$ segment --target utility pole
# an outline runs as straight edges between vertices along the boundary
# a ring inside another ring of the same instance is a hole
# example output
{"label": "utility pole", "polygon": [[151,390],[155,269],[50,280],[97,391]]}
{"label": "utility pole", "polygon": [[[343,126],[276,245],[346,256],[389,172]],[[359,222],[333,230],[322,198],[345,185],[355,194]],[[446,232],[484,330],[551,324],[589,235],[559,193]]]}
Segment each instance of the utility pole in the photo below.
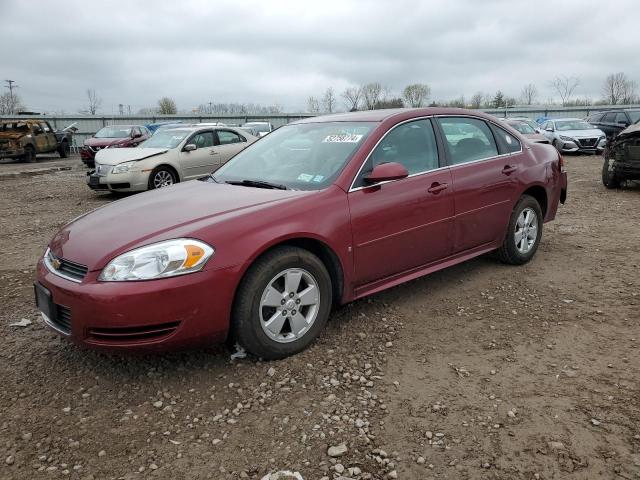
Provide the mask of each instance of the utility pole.
{"label": "utility pole", "polygon": [[15,81],[13,80],[6,80],[4,81],[8,84],[4,87],[9,89],[10,95],[10,102],[11,114],[16,113],[14,112],[15,106],[13,94],[13,89],[18,87],[18,85],[14,85]]}
{"label": "utility pole", "polygon": [[209,108],[208,112],[209,114],[213,113],[212,110],[212,102],[210,101],[208,102]]}

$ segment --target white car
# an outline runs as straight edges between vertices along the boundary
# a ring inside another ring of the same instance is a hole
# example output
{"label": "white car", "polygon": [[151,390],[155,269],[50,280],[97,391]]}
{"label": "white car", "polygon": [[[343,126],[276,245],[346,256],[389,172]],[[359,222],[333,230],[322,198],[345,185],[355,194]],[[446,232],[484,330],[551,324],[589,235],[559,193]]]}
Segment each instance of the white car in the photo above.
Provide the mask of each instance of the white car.
{"label": "white car", "polygon": [[542,126],[542,133],[557,150],[562,153],[583,152],[602,153],[606,145],[606,137],[603,131],[591,125],[583,120],[575,118],[562,118],[560,119],[551,119],[544,122]]}
{"label": "white car", "polygon": [[214,127],[191,126],[162,130],[135,148],[100,149],[95,158],[95,170],[87,175],[87,185],[94,190],[108,190],[116,192],[133,192],[165,187],[179,182],[196,179],[205,176],[218,169],[236,154],[258,139],[244,131],[235,128],[219,126]]}
{"label": "white car", "polygon": [[260,137],[265,136],[275,129],[272,124],[268,122],[247,122],[240,127],[244,127],[253,128],[257,132]]}

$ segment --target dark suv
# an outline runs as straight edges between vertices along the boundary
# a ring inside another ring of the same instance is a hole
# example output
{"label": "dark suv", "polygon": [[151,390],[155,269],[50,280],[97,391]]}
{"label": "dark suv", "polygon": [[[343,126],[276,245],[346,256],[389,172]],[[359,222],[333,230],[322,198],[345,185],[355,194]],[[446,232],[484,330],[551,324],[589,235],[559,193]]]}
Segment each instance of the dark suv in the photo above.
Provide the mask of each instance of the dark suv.
{"label": "dark suv", "polygon": [[640,120],[640,109],[626,109],[622,110],[607,111],[595,113],[587,117],[586,121],[596,127],[602,130],[609,140],[617,135],[629,126]]}

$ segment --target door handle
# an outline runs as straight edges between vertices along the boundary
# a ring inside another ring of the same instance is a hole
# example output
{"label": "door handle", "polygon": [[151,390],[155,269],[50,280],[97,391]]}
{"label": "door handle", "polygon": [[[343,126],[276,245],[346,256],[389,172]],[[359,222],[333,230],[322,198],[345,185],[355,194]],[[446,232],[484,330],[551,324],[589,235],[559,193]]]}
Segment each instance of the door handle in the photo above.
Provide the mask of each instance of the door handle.
{"label": "door handle", "polygon": [[517,166],[513,166],[507,165],[502,169],[502,173],[506,175],[509,175],[517,170],[518,168]]}
{"label": "door handle", "polygon": [[448,183],[443,183],[435,182],[431,184],[431,186],[426,190],[430,193],[437,194],[442,191],[448,188]]}

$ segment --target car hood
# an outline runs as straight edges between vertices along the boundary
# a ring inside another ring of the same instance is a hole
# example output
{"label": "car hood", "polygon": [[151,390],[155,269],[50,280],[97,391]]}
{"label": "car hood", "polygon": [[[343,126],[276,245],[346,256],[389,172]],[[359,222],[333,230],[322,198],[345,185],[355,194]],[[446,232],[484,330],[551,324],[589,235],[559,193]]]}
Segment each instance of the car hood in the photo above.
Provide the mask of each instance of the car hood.
{"label": "car hood", "polygon": [[572,130],[556,131],[557,134],[568,137],[579,138],[588,138],[595,137],[604,136],[604,133],[599,129],[587,129],[585,130]]}
{"label": "car hood", "polygon": [[84,140],[84,145],[94,147],[104,147],[119,144],[124,144],[129,142],[132,140],[129,138],[98,138],[92,137]]}
{"label": "car hood", "polygon": [[522,135],[532,142],[543,143],[549,143],[549,141],[544,135],[537,133],[532,133],[530,134],[524,134]]}
{"label": "car hood", "polygon": [[114,202],[77,218],[62,228],[55,236],[49,245],[55,255],[88,267],[90,271],[101,269],[116,256],[137,247],[173,238],[193,237],[215,244],[215,238],[203,238],[199,233],[206,229],[207,237],[216,236],[210,226],[219,222],[236,220],[242,215],[282,202],[295,201],[302,196],[311,195],[317,192],[267,189],[228,185],[199,181],[190,181],[165,188],[146,192]]}
{"label": "car hood", "polygon": [[165,148],[141,148],[134,147],[128,148],[105,149],[101,150],[96,153],[95,162],[106,165],[116,165],[123,162],[143,160],[143,159],[166,153],[169,150]]}

